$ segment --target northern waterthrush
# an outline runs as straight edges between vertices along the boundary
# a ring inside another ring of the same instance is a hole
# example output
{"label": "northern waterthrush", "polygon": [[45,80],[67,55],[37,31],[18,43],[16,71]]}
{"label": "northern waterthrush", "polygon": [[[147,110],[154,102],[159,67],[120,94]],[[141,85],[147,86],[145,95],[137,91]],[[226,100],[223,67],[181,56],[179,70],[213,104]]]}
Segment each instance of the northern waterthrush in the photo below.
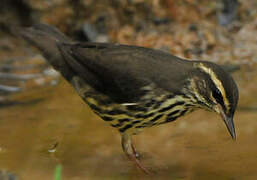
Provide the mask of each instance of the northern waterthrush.
{"label": "northern waterthrush", "polygon": [[136,151],[131,140],[131,135],[136,134],[145,128],[171,122],[184,115],[189,113],[198,108],[207,109],[215,112],[221,115],[232,138],[236,138],[233,120],[233,116],[238,102],[238,89],[232,77],[219,66],[213,63],[204,61],[190,61],[182,59],[161,51],[141,47],[113,44],[82,42],[73,42],[55,28],[48,25],[39,24],[30,28],[22,29],[21,34],[25,39],[34,45],[40,50],[51,65],[65,77],[72,85],[85,102],[91,107],[94,112],[113,127],[117,128],[122,137],[122,147],[127,156],[136,163],[136,165],[144,171],[149,172],[141,164],[136,156]]}

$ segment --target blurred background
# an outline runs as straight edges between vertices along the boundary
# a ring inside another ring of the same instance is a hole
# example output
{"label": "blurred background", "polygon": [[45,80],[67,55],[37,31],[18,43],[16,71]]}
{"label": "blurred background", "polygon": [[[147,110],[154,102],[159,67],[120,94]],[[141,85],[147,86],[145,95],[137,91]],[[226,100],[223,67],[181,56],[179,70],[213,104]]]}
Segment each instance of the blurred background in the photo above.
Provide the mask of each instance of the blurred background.
{"label": "blurred background", "polygon": [[148,129],[138,136],[134,136],[135,143],[142,157],[142,162],[150,169],[159,173],[151,179],[190,179],[253,180],[257,179],[257,26],[257,0],[217,0],[213,1],[197,0],[38,0],[1,0],[0,7],[0,180],[5,179],[53,179],[60,174],[64,180],[104,179],[149,179],[134,167],[127,159],[121,150],[119,133],[95,115],[61,76],[49,66],[39,52],[17,36],[16,32],[11,30],[12,25],[29,26],[35,23],[45,23],[53,25],[75,40],[117,43],[135,45],[159,49],[187,59],[198,59],[211,61],[222,65],[231,72],[239,86],[240,98],[238,108],[234,118],[238,138],[236,142],[232,141],[220,117],[211,112],[197,111],[174,122],[166,125]]}

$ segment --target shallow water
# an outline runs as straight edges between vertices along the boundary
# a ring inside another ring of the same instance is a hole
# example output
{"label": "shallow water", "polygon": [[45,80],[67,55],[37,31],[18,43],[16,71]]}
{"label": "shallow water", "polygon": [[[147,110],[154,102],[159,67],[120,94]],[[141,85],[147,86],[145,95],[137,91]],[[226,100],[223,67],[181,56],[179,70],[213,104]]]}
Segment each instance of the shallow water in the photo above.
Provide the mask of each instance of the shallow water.
{"label": "shallow water", "polygon": [[[95,115],[79,97],[67,82],[63,80],[57,87],[36,88],[16,95],[12,99],[23,103],[6,106],[0,109],[0,169],[6,169],[14,173],[22,179],[35,179],[40,180],[53,179],[56,164],[62,164],[62,180],[99,179],[149,179],[130,163],[122,152],[119,133]],[[213,113],[200,110],[169,124],[145,130],[142,134],[134,137],[135,144],[141,155],[143,164],[156,173],[150,179],[195,179],[199,180],[212,179],[229,179],[233,180],[244,179],[252,180],[257,179],[257,87],[257,76],[256,67],[252,67],[250,71],[242,70],[234,75],[239,85],[240,93],[239,107],[235,115],[235,123],[237,134],[237,141],[233,141],[230,137],[221,118]],[[48,152],[56,142],[60,142],[54,154]]]}

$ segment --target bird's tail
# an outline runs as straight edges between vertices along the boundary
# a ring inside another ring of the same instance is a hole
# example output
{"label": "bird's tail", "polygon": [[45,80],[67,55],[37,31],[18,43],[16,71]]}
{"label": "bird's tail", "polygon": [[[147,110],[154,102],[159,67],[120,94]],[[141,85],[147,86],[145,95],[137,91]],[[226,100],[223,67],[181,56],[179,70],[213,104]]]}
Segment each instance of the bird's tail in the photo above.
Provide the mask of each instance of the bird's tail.
{"label": "bird's tail", "polygon": [[43,54],[43,55],[50,64],[57,70],[65,74],[65,68],[68,68],[62,56],[58,47],[58,43],[72,43],[72,41],[66,36],[62,33],[56,28],[55,27],[44,24],[37,24],[33,26],[28,28],[19,28],[18,30],[20,35],[27,41],[38,48]]}

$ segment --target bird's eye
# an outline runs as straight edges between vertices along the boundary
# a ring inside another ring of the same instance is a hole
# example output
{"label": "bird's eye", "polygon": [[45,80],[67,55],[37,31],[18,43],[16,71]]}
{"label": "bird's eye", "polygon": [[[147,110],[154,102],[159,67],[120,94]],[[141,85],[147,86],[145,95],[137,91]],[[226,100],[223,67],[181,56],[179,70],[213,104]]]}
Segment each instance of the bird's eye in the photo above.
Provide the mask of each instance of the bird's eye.
{"label": "bird's eye", "polygon": [[212,92],[212,96],[216,99],[217,103],[221,104],[221,106],[224,102],[223,103],[223,98],[221,92],[217,89],[216,89]]}

